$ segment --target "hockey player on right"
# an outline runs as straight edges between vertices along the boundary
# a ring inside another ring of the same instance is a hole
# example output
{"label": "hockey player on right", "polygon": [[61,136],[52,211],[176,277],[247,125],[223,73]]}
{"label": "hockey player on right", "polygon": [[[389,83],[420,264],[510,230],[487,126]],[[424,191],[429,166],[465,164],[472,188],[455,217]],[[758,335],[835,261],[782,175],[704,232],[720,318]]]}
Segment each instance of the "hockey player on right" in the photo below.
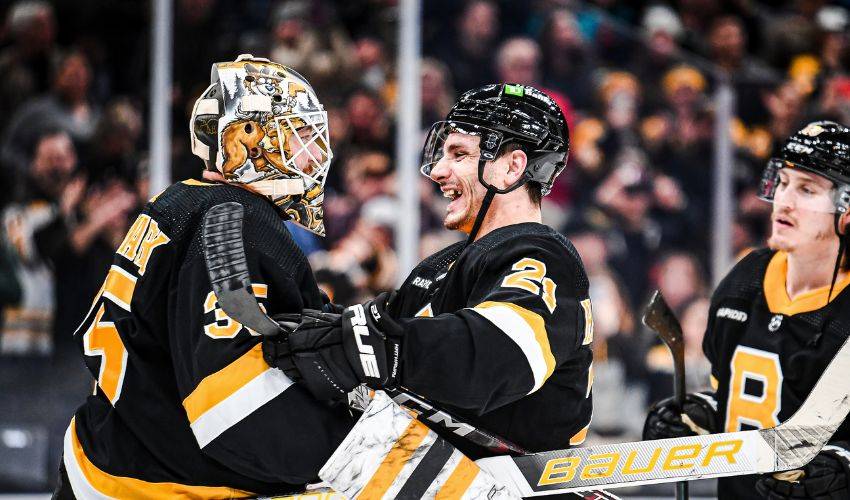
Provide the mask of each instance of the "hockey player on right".
{"label": "hockey player on right", "polygon": [[[762,176],[760,197],[773,203],[772,232],[767,248],[753,251],[732,269],[713,294],[703,349],[712,365],[712,385],[717,392],[688,395],[683,413],[669,398],[654,405],[645,422],[644,439],[654,439],[694,435],[694,431],[725,432],[774,427],[791,416],[800,406],[850,332],[850,263],[846,252],[850,230],[850,129],[832,121],[813,122],[788,138],[778,158],[771,159]],[[850,499],[850,425],[845,421],[818,455],[801,472],[719,478],[717,496],[721,499],[767,498],[773,500],[798,499]]]}

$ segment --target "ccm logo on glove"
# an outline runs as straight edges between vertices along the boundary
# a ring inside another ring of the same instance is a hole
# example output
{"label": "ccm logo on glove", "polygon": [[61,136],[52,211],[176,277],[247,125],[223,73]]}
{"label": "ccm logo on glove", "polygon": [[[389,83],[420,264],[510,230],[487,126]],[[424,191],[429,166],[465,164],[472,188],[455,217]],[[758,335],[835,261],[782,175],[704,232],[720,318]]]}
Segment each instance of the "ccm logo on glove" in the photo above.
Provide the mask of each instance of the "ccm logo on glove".
{"label": "ccm logo on glove", "polygon": [[369,330],[367,326],[365,313],[362,303],[348,307],[353,313],[350,319],[357,347],[360,354],[360,359],[362,367],[366,376],[377,378],[381,378],[373,346],[363,344],[362,337],[369,337]]}

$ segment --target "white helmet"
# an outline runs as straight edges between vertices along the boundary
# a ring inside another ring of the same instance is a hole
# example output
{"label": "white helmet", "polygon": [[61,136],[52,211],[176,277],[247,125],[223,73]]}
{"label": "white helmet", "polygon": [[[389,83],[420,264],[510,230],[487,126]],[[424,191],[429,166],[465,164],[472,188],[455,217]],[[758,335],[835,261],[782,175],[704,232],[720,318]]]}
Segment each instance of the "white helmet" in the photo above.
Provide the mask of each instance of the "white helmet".
{"label": "white helmet", "polygon": [[307,80],[291,68],[243,53],[233,62],[214,63],[211,73],[211,84],[195,103],[190,122],[192,152],[204,160],[208,170],[220,172],[228,182],[249,185],[251,189],[265,196],[283,209],[294,221],[317,234],[324,235],[323,213],[322,208],[324,184],[332,156],[329,143],[327,114]]}

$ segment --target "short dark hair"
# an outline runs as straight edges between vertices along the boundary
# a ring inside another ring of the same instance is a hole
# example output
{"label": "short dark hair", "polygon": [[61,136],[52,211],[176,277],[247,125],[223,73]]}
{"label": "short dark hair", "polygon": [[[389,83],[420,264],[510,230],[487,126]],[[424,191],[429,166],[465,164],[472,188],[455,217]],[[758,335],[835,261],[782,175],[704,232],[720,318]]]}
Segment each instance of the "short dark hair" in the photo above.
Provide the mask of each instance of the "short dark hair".
{"label": "short dark hair", "polygon": [[[536,206],[540,206],[542,201],[542,187],[540,183],[536,181],[529,180],[525,182],[524,188],[532,201]],[[506,154],[517,150],[521,150],[529,154],[525,146],[518,142],[514,141],[509,141],[500,145],[496,155],[496,159]]]}

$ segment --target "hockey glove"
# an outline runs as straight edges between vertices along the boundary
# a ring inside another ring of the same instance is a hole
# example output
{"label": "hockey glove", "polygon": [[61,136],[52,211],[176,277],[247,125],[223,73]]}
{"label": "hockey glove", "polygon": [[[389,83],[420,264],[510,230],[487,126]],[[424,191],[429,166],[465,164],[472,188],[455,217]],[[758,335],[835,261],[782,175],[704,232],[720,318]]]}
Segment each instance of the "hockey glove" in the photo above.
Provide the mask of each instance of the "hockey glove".
{"label": "hockey glove", "polygon": [[803,469],[802,474],[795,478],[785,473],[780,473],[761,476],[756,485],[756,489],[762,497],[771,500],[811,499],[824,500],[850,499],[850,442],[844,441],[829,444],[808,464]]}
{"label": "hockey glove", "polygon": [[699,434],[708,434],[716,431],[716,404],[712,393],[692,393],[685,396],[684,411],[677,405],[672,397],[659,401],[651,407],[646,419],[643,431],[643,440],[649,440],[693,436]]}
{"label": "hockey glove", "polygon": [[385,310],[388,294],[381,294],[374,300],[348,307],[342,315],[312,310],[304,310],[302,315],[282,315],[276,317],[285,333],[277,338],[263,340],[264,356],[268,364],[282,369],[290,378],[303,384],[318,400],[335,400],[347,397],[347,393],[362,383],[376,389],[396,386],[399,367],[401,326],[386,314]]}

